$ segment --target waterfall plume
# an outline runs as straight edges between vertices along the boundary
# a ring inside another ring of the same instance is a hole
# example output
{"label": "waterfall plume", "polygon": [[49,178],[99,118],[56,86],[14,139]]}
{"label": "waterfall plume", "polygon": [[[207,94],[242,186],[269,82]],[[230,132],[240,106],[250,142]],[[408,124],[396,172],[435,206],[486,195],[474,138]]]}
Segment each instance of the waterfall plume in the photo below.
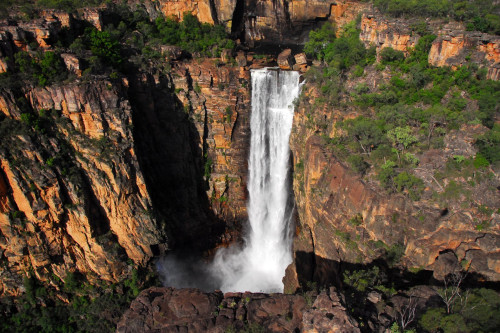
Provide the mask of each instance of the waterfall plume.
{"label": "waterfall plume", "polygon": [[[266,68],[251,71],[252,90],[251,103],[251,138],[249,160],[249,179],[248,184],[249,200],[247,204],[249,222],[243,245],[219,249],[212,263],[208,264],[198,261],[191,261],[188,269],[174,257],[158,261],[158,268],[167,286],[208,288],[215,285],[224,292],[235,291],[268,292],[283,292],[282,280],[286,267],[292,262],[291,243],[292,245],[291,223],[293,208],[290,185],[290,156],[289,139],[292,127],[294,100],[298,97],[300,89],[298,72]],[[195,280],[202,275],[199,282]]]}

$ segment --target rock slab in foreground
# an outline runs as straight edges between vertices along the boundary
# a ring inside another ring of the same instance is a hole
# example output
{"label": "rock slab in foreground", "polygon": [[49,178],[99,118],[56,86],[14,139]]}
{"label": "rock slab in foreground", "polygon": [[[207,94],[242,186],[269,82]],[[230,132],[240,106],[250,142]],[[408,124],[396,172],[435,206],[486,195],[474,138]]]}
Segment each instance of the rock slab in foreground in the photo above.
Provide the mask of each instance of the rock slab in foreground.
{"label": "rock slab in foreground", "polygon": [[[223,295],[220,291],[206,293],[196,289],[178,289],[154,287],[143,291],[132,303],[119,322],[117,328],[118,333],[147,332],[224,332],[232,327],[236,332],[249,327],[258,327],[270,332],[326,332],[324,327],[328,326],[328,332],[360,332],[356,321],[349,316],[341,303],[335,288],[321,292],[313,303],[314,295],[298,295],[247,293],[227,293]],[[328,324],[324,321],[320,318],[328,318]]]}

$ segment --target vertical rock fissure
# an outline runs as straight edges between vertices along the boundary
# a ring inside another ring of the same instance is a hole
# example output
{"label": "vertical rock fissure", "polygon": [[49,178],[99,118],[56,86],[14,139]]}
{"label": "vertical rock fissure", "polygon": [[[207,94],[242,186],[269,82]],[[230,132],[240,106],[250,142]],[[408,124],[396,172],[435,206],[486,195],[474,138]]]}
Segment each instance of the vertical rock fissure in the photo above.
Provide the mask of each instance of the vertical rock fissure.
{"label": "vertical rock fissure", "polygon": [[233,12],[232,19],[231,32],[231,36],[234,38],[239,38],[242,42],[246,41],[244,39],[245,35],[244,30],[244,24],[245,4],[245,0],[236,0],[236,3],[235,8]]}

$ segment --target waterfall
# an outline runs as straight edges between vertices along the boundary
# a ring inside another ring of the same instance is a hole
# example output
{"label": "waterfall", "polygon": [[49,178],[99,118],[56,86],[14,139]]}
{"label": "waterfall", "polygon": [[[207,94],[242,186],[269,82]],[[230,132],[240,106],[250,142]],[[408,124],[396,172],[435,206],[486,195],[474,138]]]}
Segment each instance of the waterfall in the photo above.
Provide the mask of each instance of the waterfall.
{"label": "waterfall", "polygon": [[249,229],[242,249],[231,248],[218,250],[211,268],[213,275],[219,277],[222,284],[220,288],[224,291],[283,292],[282,280],[286,267],[292,262],[291,247],[292,239],[290,227],[292,214],[290,195],[289,161],[290,155],[289,140],[293,117],[293,101],[298,97],[300,88],[298,72],[265,69],[251,70],[252,89],[251,140],[249,162],[249,180],[248,184],[249,200],[247,207],[249,218]]}

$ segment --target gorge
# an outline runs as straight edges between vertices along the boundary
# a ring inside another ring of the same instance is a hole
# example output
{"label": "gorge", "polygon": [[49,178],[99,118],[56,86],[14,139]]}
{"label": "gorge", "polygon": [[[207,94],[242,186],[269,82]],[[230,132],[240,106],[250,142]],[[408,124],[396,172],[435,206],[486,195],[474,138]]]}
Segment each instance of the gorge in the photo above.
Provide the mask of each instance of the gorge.
{"label": "gorge", "polygon": [[[153,1],[33,1],[29,7],[12,0],[0,6],[0,68],[0,312],[2,319],[0,330],[56,332],[231,331],[337,331],[344,332],[425,331],[499,331],[500,269],[499,87],[500,45],[496,23],[498,4],[474,0],[459,2],[424,0],[399,8],[398,1],[252,1],[165,0]],[[466,297],[443,298],[450,286]],[[412,320],[403,316],[409,308],[416,311]],[[176,276],[184,285],[168,283]]]}

